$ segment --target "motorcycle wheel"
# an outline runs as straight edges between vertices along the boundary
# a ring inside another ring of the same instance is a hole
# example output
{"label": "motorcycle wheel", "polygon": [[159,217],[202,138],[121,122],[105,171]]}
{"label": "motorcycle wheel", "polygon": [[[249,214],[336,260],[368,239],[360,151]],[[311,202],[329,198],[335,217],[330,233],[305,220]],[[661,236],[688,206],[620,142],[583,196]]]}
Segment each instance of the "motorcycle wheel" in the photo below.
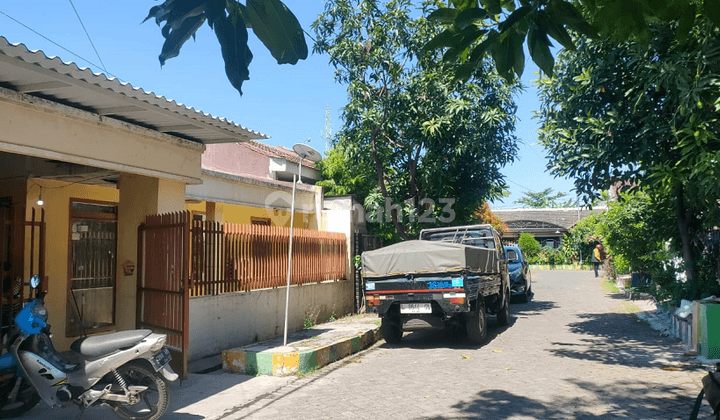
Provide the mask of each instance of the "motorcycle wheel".
{"label": "motorcycle wheel", "polygon": [[170,390],[168,385],[162,376],[150,369],[142,365],[136,364],[127,364],[117,369],[118,373],[124,378],[128,386],[145,386],[149,388],[141,394],[141,399],[139,403],[133,405],[119,404],[114,408],[117,415],[124,419],[141,420],[155,420],[160,418],[165,412],[169,404],[170,396]]}
{"label": "motorcycle wheel", "polygon": [[26,412],[32,409],[40,401],[40,397],[32,385],[27,378],[23,378],[17,395],[15,401],[8,401],[8,397],[12,390],[16,382],[17,376],[13,375],[2,379],[0,383],[0,419],[19,417]]}

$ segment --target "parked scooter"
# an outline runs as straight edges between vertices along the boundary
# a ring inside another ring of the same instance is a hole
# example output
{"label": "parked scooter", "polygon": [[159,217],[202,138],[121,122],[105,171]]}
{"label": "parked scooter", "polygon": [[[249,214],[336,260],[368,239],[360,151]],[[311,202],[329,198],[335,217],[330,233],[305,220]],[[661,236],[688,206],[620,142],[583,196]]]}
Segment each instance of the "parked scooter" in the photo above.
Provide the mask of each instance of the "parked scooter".
{"label": "parked scooter", "polygon": [[133,330],[98,336],[78,339],[71,346],[71,352],[60,354],[52,344],[47,312],[44,303],[44,293],[37,294],[39,279],[34,275],[30,283],[36,294],[36,298],[28,302],[15,318],[13,328],[8,336],[9,350],[0,356],[0,418],[17,417],[33,408],[41,399],[53,408],[77,404],[81,410],[94,405],[110,407],[120,418],[151,420],[159,419],[165,412],[169,404],[170,392],[168,382],[178,378],[169,365],[171,358],[169,350],[165,347],[166,335],[153,333],[149,330]]}

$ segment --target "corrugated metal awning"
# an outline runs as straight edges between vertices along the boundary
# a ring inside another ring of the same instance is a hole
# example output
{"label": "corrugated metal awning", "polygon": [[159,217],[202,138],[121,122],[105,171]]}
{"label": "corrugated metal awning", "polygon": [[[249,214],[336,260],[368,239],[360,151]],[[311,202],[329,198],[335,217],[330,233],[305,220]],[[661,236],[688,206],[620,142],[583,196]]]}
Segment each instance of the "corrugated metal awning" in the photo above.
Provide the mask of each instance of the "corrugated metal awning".
{"label": "corrugated metal awning", "polygon": [[241,142],[268,138],[268,136],[241,126],[227,119],[219,118],[136,87],[100,73],[93,73],[90,69],[78,67],[75,63],[63,61],[56,57],[48,57],[41,51],[30,51],[24,44],[11,44],[5,38],[0,36],[0,86],[22,93],[40,97],[90,112],[138,125],[150,129],[199,143],[207,144]]}

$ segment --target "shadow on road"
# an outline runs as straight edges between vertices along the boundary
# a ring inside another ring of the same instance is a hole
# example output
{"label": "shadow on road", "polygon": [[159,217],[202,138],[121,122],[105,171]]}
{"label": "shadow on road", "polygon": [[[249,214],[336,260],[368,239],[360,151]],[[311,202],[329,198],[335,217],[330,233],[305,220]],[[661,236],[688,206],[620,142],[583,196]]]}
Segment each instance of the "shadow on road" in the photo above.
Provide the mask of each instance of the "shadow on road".
{"label": "shadow on road", "polygon": [[600,314],[588,314],[580,315],[581,321],[569,324],[570,331],[583,337],[580,343],[573,344],[565,343],[551,343],[558,347],[550,350],[556,356],[597,362],[607,364],[637,367],[656,367],[667,364],[664,354],[672,346],[678,343],[678,339],[660,336],[647,325],[641,322],[633,314],[621,313],[604,313]]}
{"label": "shadow on road", "polygon": [[[557,419],[587,419],[644,418],[648,419],[687,418],[692,408],[695,396],[685,395],[682,390],[672,386],[661,386],[648,390],[645,384],[627,379],[616,382],[612,388],[601,388],[589,381],[573,380],[568,386],[580,386],[586,391],[587,397],[579,399],[575,397],[566,397],[560,394],[562,390],[544,400],[530,398],[502,390],[491,390],[478,392],[474,400],[460,401],[452,407],[468,415],[461,417],[474,418],[484,418],[498,420],[512,418]],[[709,405],[705,404],[701,412],[708,415],[711,411]],[[430,418],[441,419],[450,417],[437,416]]]}
{"label": "shadow on road", "polygon": [[496,316],[491,315],[487,315],[488,331],[488,339],[485,344],[481,345],[474,344],[469,341],[463,331],[450,329],[440,330],[420,330],[406,333],[400,343],[396,345],[387,344],[387,343],[382,344],[381,348],[402,348],[425,349],[443,348],[454,349],[478,349],[492,342],[493,339],[513,326],[516,322],[518,318],[525,318],[531,316],[538,316],[545,312],[557,307],[556,303],[548,301],[541,301],[531,300],[529,303],[514,304],[510,306],[511,321],[509,326],[500,326],[497,322]]}
{"label": "shadow on road", "polygon": [[511,316],[511,325],[503,327],[499,326],[495,316],[487,315],[488,333],[488,339],[484,344],[480,345],[471,343],[464,332],[460,330],[449,329],[439,330],[421,330],[409,332],[404,335],[402,341],[398,344],[393,345],[386,343],[381,344],[381,348],[408,348],[421,350],[442,348],[464,350],[478,349],[490,343],[497,336],[511,327],[515,323],[515,319]]}
{"label": "shadow on road", "polygon": [[556,303],[551,301],[532,300],[527,303],[520,303],[511,305],[511,315],[518,316],[530,316],[541,315],[542,313],[558,307]]}

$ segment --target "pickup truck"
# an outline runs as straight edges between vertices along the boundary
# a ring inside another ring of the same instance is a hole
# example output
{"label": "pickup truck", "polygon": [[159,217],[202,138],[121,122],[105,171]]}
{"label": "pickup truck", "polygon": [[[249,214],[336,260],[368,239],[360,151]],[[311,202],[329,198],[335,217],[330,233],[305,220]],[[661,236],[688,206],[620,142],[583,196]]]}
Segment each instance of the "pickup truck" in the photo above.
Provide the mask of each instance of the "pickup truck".
{"label": "pickup truck", "polygon": [[362,254],[362,272],[365,288],[367,310],[378,313],[381,318],[381,331],[387,343],[393,344],[401,342],[403,332],[424,329],[457,328],[465,332],[472,343],[483,344],[487,338],[486,312],[496,316],[500,325],[510,325],[509,311],[510,291],[507,263],[500,235],[490,224],[474,225],[426,229],[421,231],[419,240],[405,241]]}

